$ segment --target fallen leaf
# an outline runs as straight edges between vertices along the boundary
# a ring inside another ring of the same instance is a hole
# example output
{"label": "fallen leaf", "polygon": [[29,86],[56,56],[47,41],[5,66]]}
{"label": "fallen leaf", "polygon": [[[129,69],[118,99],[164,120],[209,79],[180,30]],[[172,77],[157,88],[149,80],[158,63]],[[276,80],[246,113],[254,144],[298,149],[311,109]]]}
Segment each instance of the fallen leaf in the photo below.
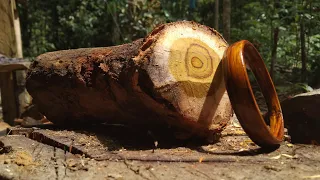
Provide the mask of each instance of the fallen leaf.
{"label": "fallen leaf", "polygon": [[246,133],[242,130],[236,130],[234,133],[234,134],[239,135],[245,135]]}
{"label": "fallen leaf", "polygon": [[282,155],[283,156],[287,158],[292,158],[290,159],[295,158],[297,158],[293,156],[288,154],[282,154],[269,158],[272,159],[280,159]]}
{"label": "fallen leaf", "polygon": [[202,162],[204,159],[204,157],[200,157],[199,159],[199,163],[203,163]]}
{"label": "fallen leaf", "polygon": [[248,151],[250,149],[246,149],[242,148],[238,150],[239,152]]}
{"label": "fallen leaf", "polygon": [[294,145],[290,143],[288,143],[287,146],[289,147],[293,147]]}
{"label": "fallen leaf", "polygon": [[280,155],[288,158],[292,158],[291,159],[295,157],[287,154],[282,154]]}
{"label": "fallen leaf", "polygon": [[301,177],[304,179],[315,179],[320,178],[320,175],[314,175],[312,176],[307,176]]}
{"label": "fallen leaf", "polygon": [[219,148],[209,148],[208,151],[214,151],[218,149]]}
{"label": "fallen leaf", "polygon": [[280,155],[269,158],[271,159],[280,159],[281,157],[281,153]]}

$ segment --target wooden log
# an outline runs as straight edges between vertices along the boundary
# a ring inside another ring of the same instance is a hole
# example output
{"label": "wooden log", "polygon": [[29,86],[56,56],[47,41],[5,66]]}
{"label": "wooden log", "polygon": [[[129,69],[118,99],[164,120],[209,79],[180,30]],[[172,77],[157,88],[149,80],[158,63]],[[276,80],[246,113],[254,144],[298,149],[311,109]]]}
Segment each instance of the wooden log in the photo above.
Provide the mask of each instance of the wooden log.
{"label": "wooden log", "polygon": [[284,100],[281,104],[285,121],[285,126],[288,130],[288,133],[291,137],[291,141],[294,143],[307,143],[320,144],[320,113],[319,109],[320,103],[320,89],[318,89],[310,92],[297,95],[289,99]]}
{"label": "wooden log", "polygon": [[155,29],[145,38],[132,43],[119,46],[100,48],[92,48],[60,51],[47,53],[39,56],[31,66],[27,76],[27,89],[33,98],[34,103],[38,105],[40,111],[53,123],[67,124],[74,122],[120,122],[150,125],[156,125],[165,122],[185,129],[192,134],[203,136],[211,135],[222,130],[232,115],[232,109],[225,88],[221,64],[220,62],[227,45],[225,41],[218,32],[208,27],[192,22],[183,21],[159,26]]}

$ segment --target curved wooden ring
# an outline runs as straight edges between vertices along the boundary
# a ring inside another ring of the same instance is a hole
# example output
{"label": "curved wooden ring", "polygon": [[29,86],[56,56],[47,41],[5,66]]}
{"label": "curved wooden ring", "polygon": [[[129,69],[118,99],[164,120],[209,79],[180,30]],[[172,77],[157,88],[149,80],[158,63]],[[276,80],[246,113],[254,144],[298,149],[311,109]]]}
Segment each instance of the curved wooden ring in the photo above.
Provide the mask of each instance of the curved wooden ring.
{"label": "curved wooden ring", "polygon": [[[273,83],[262,59],[255,47],[248,41],[243,40],[230,45],[223,56],[223,65],[226,87],[232,106],[239,121],[244,130],[253,142],[262,147],[268,147],[280,144],[283,139],[284,131],[284,123],[281,108]],[[268,116],[270,119],[270,129],[266,124],[261,114],[253,93],[248,76],[246,68],[246,65],[249,66],[254,74],[268,106]]]}

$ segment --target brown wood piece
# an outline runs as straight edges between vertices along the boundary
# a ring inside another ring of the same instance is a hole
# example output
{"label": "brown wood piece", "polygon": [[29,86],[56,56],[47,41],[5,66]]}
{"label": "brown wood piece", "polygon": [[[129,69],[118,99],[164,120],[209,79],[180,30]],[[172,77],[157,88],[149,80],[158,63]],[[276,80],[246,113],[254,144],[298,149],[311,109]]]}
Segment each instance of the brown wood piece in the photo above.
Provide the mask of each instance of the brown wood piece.
{"label": "brown wood piece", "polygon": [[15,62],[1,63],[0,61],[0,72],[10,72],[18,70],[24,70],[28,69],[28,68],[30,64],[30,62],[28,61],[22,61],[20,62]]}
{"label": "brown wood piece", "polygon": [[310,92],[297,95],[291,98],[289,98],[281,102],[281,105],[285,121],[285,125],[291,138],[291,142],[296,143],[320,144],[320,113],[319,109],[320,105],[320,89],[317,89]]}
{"label": "brown wood piece", "polygon": [[4,120],[11,125],[14,125],[14,119],[19,117],[20,112],[24,111],[25,107],[30,104],[31,98],[28,94],[25,89],[25,76],[26,72],[24,70],[28,69],[30,62],[26,60],[14,58],[8,58],[0,54],[0,73],[1,79],[0,77],[2,103]]}
{"label": "brown wood piece", "polygon": [[18,113],[19,113],[18,109],[18,105],[17,100],[15,94],[15,77],[13,73],[11,72],[4,72],[0,73],[0,81],[1,97],[2,109],[3,113],[3,117],[4,121],[11,125],[15,124],[14,123],[14,119],[18,117]]}
{"label": "brown wood piece", "polygon": [[[244,161],[249,161],[246,159],[238,159],[227,155],[234,155],[239,152],[225,152],[225,155],[220,157],[215,155],[206,150],[206,148],[200,151],[196,150],[192,150],[184,151],[179,148],[175,148],[179,143],[177,142],[173,143],[173,148],[169,145],[173,142],[162,141],[161,146],[171,148],[157,148],[155,149],[151,146],[146,146],[143,142],[149,138],[138,133],[134,136],[130,136],[131,133],[138,130],[129,129],[125,128],[128,132],[116,133],[114,137],[108,133],[100,134],[96,129],[94,134],[84,131],[62,130],[64,131],[56,130],[25,128],[12,128],[9,135],[23,135],[38,142],[62,149],[66,152],[83,155],[83,156],[94,159],[98,161],[107,160],[111,161],[128,160],[133,160],[151,162],[199,162],[200,158],[202,162],[221,162],[226,163]],[[245,136],[232,138],[233,140],[240,141],[248,138]],[[102,127],[112,131],[117,127]],[[210,145],[218,148],[216,149],[223,149],[225,148],[217,145]],[[121,136],[126,137],[126,141],[123,141]],[[264,161],[268,159],[259,159],[257,161]],[[117,130],[124,129],[118,127]],[[188,149],[188,147],[184,147],[184,149]]]}
{"label": "brown wood piece", "polygon": [[[206,153],[195,152],[203,147],[191,148],[186,148],[182,147],[167,149],[158,149],[153,152],[143,152],[139,149],[133,150],[123,150],[122,152],[129,154],[129,151],[141,159],[152,159],[143,155],[153,155],[154,162],[147,162],[124,160],[112,161],[108,160],[102,161],[97,161],[77,155],[74,155],[66,151],[34,141],[28,138],[21,136],[6,136],[0,138],[0,150],[2,154],[0,156],[0,178],[17,180],[22,179],[112,179],[224,179],[235,179],[242,177],[249,179],[265,179],[276,180],[282,177],[285,179],[298,179],[296,178],[315,179],[319,173],[320,150],[320,146],[302,145],[295,145],[292,147],[282,146],[276,151],[269,153],[263,153],[259,155],[252,152],[245,153],[234,150],[228,153],[225,149],[230,149],[230,143],[237,145],[240,149],[241,140],[227,139],[231,140],[217,147],[217,151],[209,145],[210,152]],[[164,152],[175,157],[174,158],[166,159],[168,163],[156,161],[156,155],[163,159]],[[22,159],[18,157],[28,157]]]}
{"label": "brown wood piece", "polygon": [[183,21],[161,25],[156,28],[143,40],[139,40],[132,43],[112,47],[69,50],[47,53],[39,56],[31,66],[27,78],[27,89],[33,98],[33,102],[38,105],[40,112],[54,123],[66,124],[83,122],[90,123],[100,122],[142,124],[146,126],[155,126],[165,123],[176,126],[181,127],[189,133],[206,137],[223,130],[232,115],[232,111],[228,96],[225,91],[221,61],[222,56],[227,44],[219,33],[208,27],[192,22]]}
{"label": "brown wood piece", "polygon": [[[250,138],[257,144],[262,147],[274,146],[280,144],[283,139],[284,131],[284,125],[282,113],[280,105],[273,83],[260,55],[253,45],[248,41],[244,40],[235,43],[230,46],[225,53],[224,60],[224,71],[227,89],[231,102],[233,108],[243,128]],[[253,93],[248,76],[246,68],[246,64],[250,67],[255,76],[257,81],[264,96],[268,107],[268,116],[270,119],[270,129],[266,124],[261,114]]]}

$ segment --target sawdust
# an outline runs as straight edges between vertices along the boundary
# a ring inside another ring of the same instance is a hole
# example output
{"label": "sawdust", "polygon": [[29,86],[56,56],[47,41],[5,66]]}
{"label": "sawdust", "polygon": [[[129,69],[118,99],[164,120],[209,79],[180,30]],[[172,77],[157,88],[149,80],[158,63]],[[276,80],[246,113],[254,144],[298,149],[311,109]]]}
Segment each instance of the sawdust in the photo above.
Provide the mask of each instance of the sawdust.
{"label": "sawdust", "polygon": [[88,166],[87,168],[88,163],[87,159],[81,158],[79,159],[67,159],[66,161],[66,165],[68,169],[75,171],[79,170],[83,170],[88,171]]}
{"label": "sawdust", "polygon": [[29,152],[23,151],[18,151],[14,152],[11,156],[9,156],[10,158],[5,160],[4,163],[6,164],[13,163],[18,165],[19,166],[25,166],[38,165],[38,163],[33,160],[32,156]]}

